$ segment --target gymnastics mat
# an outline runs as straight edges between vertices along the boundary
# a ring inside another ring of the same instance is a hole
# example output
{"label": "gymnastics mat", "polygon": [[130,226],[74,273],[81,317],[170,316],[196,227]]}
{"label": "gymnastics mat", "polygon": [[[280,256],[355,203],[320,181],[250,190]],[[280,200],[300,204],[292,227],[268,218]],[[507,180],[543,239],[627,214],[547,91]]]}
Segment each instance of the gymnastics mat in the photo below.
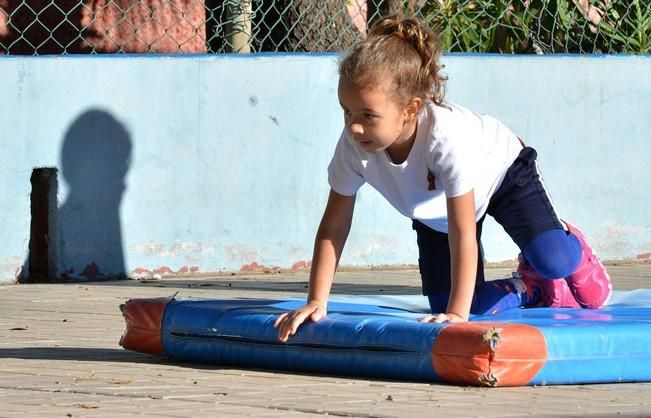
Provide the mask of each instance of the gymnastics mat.
{"label": "gymnastics mat", "polygon": [[132,299],[120,306],[127,325],[120,343],[126,349],[165,356],[179,360],[232,366],[277,369],[324,374],[435,382],[477,386],[506,386],[651,381],[651,290],[640,289],[633,291],[615,291],[607,306],[598,310],[541,308],[514,309],[491,315],[473,315],[470,322],[451,324],[418,323],[417,319],[428,312],[427,299],[422,296],[343,296],[330,298],[328,316],[317,322],[308,322],[286,343],[279,342],[273,324],[279,314],[303,305],[305,299],[224,299],[164,298]]}

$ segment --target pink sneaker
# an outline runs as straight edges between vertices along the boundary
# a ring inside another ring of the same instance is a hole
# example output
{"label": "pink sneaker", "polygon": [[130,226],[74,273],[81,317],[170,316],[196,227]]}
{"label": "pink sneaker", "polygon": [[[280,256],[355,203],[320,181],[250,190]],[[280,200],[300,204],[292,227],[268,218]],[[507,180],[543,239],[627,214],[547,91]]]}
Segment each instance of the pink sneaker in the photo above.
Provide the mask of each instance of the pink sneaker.
{"label": "pink sneaker", "polygon": [[537,289],[539,289],[542,297],[542,301],[541,306],[557,308],[577,308],[581,307],[570,290],[567,281],[561,278],[555,279],[546,279],[541,276],[529,265],[521,254],[517,257],[519,262],[517,272],[527,288],[527,292],[531,294]]}
{"label": "pink sneaker", "polygon": [[565,221],[569,231],[577,237],[580,241],[583,253],[578,267],[572,274],[565,278],[570,290],[578,302],[583,308],[594,309],[604,306],[608,301],[612,293],[612,287],[611,280],[604,266],[588,244],[583,234],[573,225]]}

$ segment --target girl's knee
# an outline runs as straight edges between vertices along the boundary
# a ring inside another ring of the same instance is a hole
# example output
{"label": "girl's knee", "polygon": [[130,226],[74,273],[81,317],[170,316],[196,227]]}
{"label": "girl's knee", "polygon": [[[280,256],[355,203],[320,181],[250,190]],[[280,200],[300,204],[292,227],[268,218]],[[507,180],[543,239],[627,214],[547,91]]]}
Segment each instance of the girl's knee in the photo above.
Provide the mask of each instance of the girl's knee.
{"label": "girl's knee", "polygon": [[529,265],[539,274],[543,277],[551,279],[567,277],[575,271],[581,261],[582,251],[581,243],[576,236],[559,229],[554,229],[543,233],[539,235],[526,245],[522,252]]}

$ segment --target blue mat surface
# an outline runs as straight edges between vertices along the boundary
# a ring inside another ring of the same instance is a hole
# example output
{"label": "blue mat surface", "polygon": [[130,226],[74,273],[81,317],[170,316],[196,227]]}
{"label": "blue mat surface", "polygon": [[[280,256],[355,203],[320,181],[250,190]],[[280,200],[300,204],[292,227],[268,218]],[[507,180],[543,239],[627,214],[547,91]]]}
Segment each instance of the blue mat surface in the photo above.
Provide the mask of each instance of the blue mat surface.
{"label": "blue mat surface", "polygon": [[[472,316],[470,322],[463,324],[418,323],[417,319],[428,312],[427,299],[421,296],[343,296],[330,298],[328,316],[317,323],[307,323],[285,344],[279,342],[273,323],[279,313],[299,307],[305,299],[166,299],[159,304],[161,317],[150,322],[160,323],[159,335],[161,354],[181,360],[241,367],[259,367],[316,373],[454,383],[468,385],[504,386],[612,382],[651,381],[651,290],[641,289],[627,292],[615,291],[608,305],[600,310],[542,308],[509,310],[495,315]],[[139,328],[138,298],[127,302],[124,312],[128,324],[122,346],[139,351],[154,352],[139,344],[140,337],[134,329]]]}

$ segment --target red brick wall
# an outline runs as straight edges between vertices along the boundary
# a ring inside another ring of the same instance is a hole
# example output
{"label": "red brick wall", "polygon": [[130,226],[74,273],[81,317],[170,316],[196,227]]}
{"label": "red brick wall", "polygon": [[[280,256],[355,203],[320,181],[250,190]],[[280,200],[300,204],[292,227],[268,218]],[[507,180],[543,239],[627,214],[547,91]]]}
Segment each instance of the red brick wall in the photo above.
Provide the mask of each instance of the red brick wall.
{"label": "red brick wall", "polygon": [[23,54],[34,54],[87,53],[94,51],[102,53],[122,52],[139,53],[151,52],[162,53],[198,53],[206,51],[205,11],[204,2],[200,0],[85,0],[83,4],[76,0],[0,0],[0,53]]}

